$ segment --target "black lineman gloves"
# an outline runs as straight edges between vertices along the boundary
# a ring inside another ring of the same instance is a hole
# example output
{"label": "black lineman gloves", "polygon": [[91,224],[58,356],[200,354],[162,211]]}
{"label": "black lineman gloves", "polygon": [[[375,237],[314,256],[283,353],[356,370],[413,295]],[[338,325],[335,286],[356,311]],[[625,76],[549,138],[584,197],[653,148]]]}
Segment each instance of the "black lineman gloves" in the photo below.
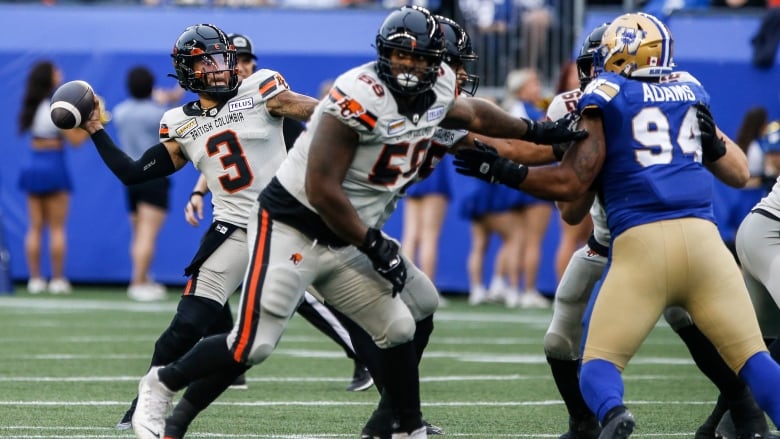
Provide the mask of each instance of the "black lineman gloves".
{"label": "black lineman gloves", "polygon": [[397,243],[384,237],[379,229],[369,228],[364,239],[363,244],[358,248],[372,261],[374,269],[382,276],[389,281],[393,287],[392,292],[393,298],[402,291],[406,281],[407,273],[405,265],[399,251],[400,249]]}
{"label": "black lineman gloves", "polygon": [[717,131],[715,122],[708,108],[702,103],[697,103],[695,106],[697,110],[697,117],[701,133],[701,140],[704,159],[710,162],[714,162],[727,153],[726,146],[723,140],[717,136]]}
{"label": "black lineman gloves", "polygon": [[528,129],[521,139],[539,144],[550,145],[579,140],[588,136],[587,132],[583,130],[572,131],[569,127],[571,120],[564,117],[555,121],[538,122],[528,119],[524,119],[528,125]]}
{"label": "black lineman gloves", "polygon": [[516,163],[510,160],[499,156],[495,149],[475,138],[474,142],[476,146],[474,149],[468,148],[458,150],[454,162],[457,172],[461,174],[478,178],[491,183],[502,183],[512,188],[517,189],[520,183],[526,178],[528,171],[526,166]]}

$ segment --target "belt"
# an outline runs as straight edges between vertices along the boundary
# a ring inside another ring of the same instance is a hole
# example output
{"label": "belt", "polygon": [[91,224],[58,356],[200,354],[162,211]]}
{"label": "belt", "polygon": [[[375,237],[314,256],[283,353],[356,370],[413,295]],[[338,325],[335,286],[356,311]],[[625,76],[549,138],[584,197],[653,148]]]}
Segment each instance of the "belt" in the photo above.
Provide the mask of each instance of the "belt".
{"label": "belt", "polygon": [[609,248],[601,244],[596,240],[594,235],[592,233],[588,239],[587,244],[589,248],[599,255],[605,257],[609,257]]}
{"label": "belt", "polygon": [[765,217],[771,219],[775,221],[780,221],[780,218],[768,211],[762,208],[755,208],[751,210],[751,213],[756,213]]}

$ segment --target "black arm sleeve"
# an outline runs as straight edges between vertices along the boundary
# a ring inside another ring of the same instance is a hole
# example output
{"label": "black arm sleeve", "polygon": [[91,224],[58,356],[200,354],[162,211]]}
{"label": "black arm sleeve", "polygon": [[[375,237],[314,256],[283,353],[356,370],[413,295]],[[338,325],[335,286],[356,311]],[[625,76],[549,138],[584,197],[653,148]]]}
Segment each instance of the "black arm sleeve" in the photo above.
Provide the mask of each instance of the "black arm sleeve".
{"label": "black arm sleeve", "polygon": [[129,185],[144,182],[156,178],[167,176],[176,171],[175,166],[166,147],[160,142],[147,150],[139,160],[135,161],[117,147],[105,130],[100,130],[91,135],[92,140],[96,147],[102,159],[110,169],[125,185]]}

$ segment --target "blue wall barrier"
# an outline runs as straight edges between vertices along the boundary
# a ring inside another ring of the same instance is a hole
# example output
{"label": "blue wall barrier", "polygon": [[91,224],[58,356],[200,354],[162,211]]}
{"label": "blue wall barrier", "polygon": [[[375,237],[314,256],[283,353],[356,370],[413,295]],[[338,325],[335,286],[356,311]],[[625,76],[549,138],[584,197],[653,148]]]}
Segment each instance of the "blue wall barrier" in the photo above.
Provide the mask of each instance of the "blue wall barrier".
{"label": "blue wall barrier", "polygon": [[[17,135],[16,118],[28,69],[40,59],[51,59],[63,69],[66,80],[81,79],[90,82],[111,108],[126,97],[124,83],[126,70],[137,64],[145,64],[156,74],[159,86],[175,86],[175,80],[165,76],[172,71],[169,54],[174,40],[187,25],[211,22],[230,32],[240,32],[252,37],[261,66],[281,71],[294,90],[316,96],[320,83],[355,65],[375,58],[373,43],[376,30],[387,12],[379,10],[297,11],[268,9],[231,9],[68,6],[0,5],[0,22],[12,37],[0,39],[0,53],[5,61],[0,68],[5,89],[0,101],[9,114],[0,120],[0,132],[4,134],[3,159],[0,163],[0,205],[7,244],[11,255],[11,275],[16,281],[28,278],[22,243],[27,223],[25,197],[17,188],[18,169],[28,153],[28,137]],[[768,71],[754,69],[749,63],[751,49],[748,41],[758,27],[759,19],[754,16],[680,16],[669,21],[676,39],[676,64],[697,76],[712,94],[714,115],[723,129],[733,137],[745,111],[753,105],[765,105],[774,118],[780,114],[780,77],[776,67]],[[104,165],[89,141],[80,148],[69,151],[68,159],[75,185],[68,227],[68,253],[66,273],[74,282],[126,283],[130,275],[129,244],[130,234],[123,186]],[[184,283],[183,270],[196,250],[204,227],[194,228],[185,223],[182,211],[198,173],[189,165],[173,176],[171,211],[160,236],[152,272],[158,280],[172,284]],[[444,291],[468,291],[465,263],[470,243],[469,223],[457,215],[459,201],[473,182],[448,168],[456,191],[444,224],[436,283]],[[554,254],[558,242],[559,220],[554,212],[544,243],[538,285],[539,290],[550,293],[555,289]],[[723,187],[717,197],[722,200],[717,209],[721,217],[733,216],[740,194]],[[398,238],[400,234],[403,202],[385,229]],[[615,14],[589,14],[584,30],[611,19]],[[497,242],[493,242],[484,269],[489,276]],[[723,220],[722,231],[727,236],[731,227]]]}

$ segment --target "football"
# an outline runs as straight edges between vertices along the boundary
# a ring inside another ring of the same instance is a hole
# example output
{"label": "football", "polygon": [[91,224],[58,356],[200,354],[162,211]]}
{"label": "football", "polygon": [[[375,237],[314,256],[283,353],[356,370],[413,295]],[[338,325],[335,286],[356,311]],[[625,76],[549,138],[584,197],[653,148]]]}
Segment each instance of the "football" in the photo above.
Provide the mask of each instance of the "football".
{"label": "football", "polygon": [[71,129],[80,126],[82,122],[88,119],[93,109],[93,103],[94,93],[91,86],[87,82],[80,80],[66,82],[59,87],[54,93],[51,100],[50,111],[52,121],[59,129]]}

